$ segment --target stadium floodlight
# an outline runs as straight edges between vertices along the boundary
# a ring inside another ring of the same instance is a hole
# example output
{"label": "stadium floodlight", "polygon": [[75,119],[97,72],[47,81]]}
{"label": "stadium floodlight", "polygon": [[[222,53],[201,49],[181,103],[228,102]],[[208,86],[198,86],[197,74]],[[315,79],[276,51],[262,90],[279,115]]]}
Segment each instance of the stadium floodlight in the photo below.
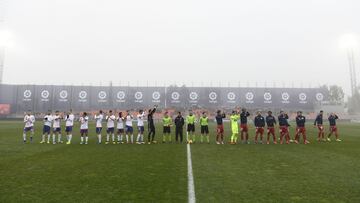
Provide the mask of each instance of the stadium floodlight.
{"label": "stadium floodlight", "polygon": [[350,80],[352,97],[354,95],[357,90],[357,83],[355,63],[354,54],[354,50],[358,48],[358,39],[356,35],[352,34],[346,34],[342,36],[339,41],[339,44],[342,49],[346,50],[349,64]]}

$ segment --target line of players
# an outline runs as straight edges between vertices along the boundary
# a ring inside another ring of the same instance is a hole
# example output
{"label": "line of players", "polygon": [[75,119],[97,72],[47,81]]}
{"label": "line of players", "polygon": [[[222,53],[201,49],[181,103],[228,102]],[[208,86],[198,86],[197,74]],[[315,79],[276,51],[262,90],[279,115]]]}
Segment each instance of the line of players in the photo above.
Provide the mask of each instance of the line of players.
{"label": "line of players", "polygon": [[[309,144],[306,134],[305,124],[306,120],[301,111],[297,111],[296,122],[296,131],[294,140],[291,139],[289,130],[288,115],[284,111],[280,111],[277,120],[269,110],[265,118],[259,110],[254,118],[255,132],[254,144],[262,144],[266,124],[267,132],[266,144],[270,144],[270,137],[272,137],[272,143],[277,144],[275,129],[278,119],[280,138],[279,136],[280,144],[294,142],[298,144],[300,141],[302,135],[304,144]],[[96,125],[96,133],[99,145],[102,143],[102,138],[103,120],[106,120],[106,140],[105,145],[111,143],[115,144],[130,143],[134,143],[134,133],[133,124],[135,117],[128,110],[125,115],[120,111],[117,116],[110,110],[107,116],[101,109],[94,117]],[[205,111],[198,119],[190,110],[185,119],[179,111],[174,121],[166,111],[162,119],[163,127],[163,143],[167,142],[171,142],[171,127],[175,124],[175,138],[176,142],[183,142],[183,126],[187,123],[186,134],[186,142],[190,144],[196,142],[195,129],[196,122],[200,122],[200,132],[201,130],[200,142],[203,143],[206,137],[206,143],[210,143],[209,134],[209,119]],[[61,132],[61,120],[65,120],[66,144],[71,144],[73,128],[75,120],[74,114],[70,111],[64,115],[57,111],[52,116],[50,110],[44,117],[43,133],[41,143],[63,143]],[[230,144],[237,144],[239,131],[242,143],[250,144],[249,135],[248,118],[250,114],[245,108],[232,111],[229,118],[231,130]],[[323,111],[320,111],[314,122],[314,127],[318,127],[318,141],[331,141],[330,137],[335,133],[336,141],[340,141],[336,124],[338,116],[332,112],[328,118],[330,127],[328,136],[325,139],[325,129],[323,125]],[[227,116],[222,111],[218,110],[215,117],[217,125],[216,130],[216,144],[224,144],[224,120]],[[84,111],[79,119],[80,124],[81,144],[88,144],[89,115]],[[138,134],[135,143],[140,144],[144,144],[144,122],[146,115],[144,111],[140,110],[136,116]],[[155,143],[155,126],[153,116],[156,111],[157,106],[149,110],[147,115],[148,129],[148,144]],[[30,142],[32,142],[34,131],[35,118],[29,111],[24,118],[25,127],[23,133],[23,140],[26,144],[26,135],[30,131]],[[115,123],[117,131],[115,133]]]}

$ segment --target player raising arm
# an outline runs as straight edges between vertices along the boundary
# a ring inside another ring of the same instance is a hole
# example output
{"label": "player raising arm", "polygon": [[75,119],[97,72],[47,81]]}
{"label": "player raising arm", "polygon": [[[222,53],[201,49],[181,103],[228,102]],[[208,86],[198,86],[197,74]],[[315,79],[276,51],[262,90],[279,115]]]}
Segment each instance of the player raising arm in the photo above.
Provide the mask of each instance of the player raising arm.
{"label": "player raising arm", "polygon": [[337,141],[339,142],[343,140],[340,140],[339,137],[337,128],[336,121],[339,117],[334,113],[331,113],[329,117],[328,118],[330,126],[330,131],[328,136],[327,141],[331,141],[331,139],[330,138],[333,133],[335,134],[336,140]]}
{"label": "player raising arm", "polygon": [[25,115],[24,118],[24,123],[25,125],[23,131],[23,143],[26,143],[26,136],[27,132],[30,132],[30,142],[32,142],[34,133],[34,127],[35,119],[34,114],[33,116],[29,110]]}
{"label": "player raising arm", "polygon": [[239,127],[238,122],[240,118],[239,111],[232,111],[232,113],[230,117],[230,121],[231,129],[232,133],[230,141],[230,144],[237,144],[238,137],[239,131]]}
{"label": "player raising arm", "polygon": [[154,140],[156,132],[155,127],[153,116],[156,111],[157,107],[157,105],[155,105],[153,109],[149,109],[147,118],[148,124],[148,143],[149,145],[152,141],[152,143],[156,143],[156,141]]}
{"label": "player raising arm", "polygon": [[44,121],[43,130],[42,141],[39,143],[45,143],[45,137],[47,134],[47,141],[48,145],[50,142],[51,130],[52,120],[51,111],[47,111],[49,112],[44,116],[43,123]]}
{"label": "player raising arm", "polygon": [[119,112],[118,115],[117,119],[116,117],[117,125],[117,132],[118,140],[118,144],[123,144],[124,127],[124,123],[125,119],[123,116],[122,112]]}
{"label": "player raising arm", "polygon": [[56,144],[56,134],[58,137],[58,143],[63,143],[61,139],[61,121],[62,117],[59,112],[60,111],[56,111],[54,116],[53,117],[53,144]]}
{"label": "player raising arm", "polygon": [[242,108],[240,116],[240,123],[241,135],[241,139],[243,143],[250,144],[249,139],[248,127],[247,122],[247,117],[251,116],[250,115],[250,113],[244,108]]}
{"label": "player raising arm", "polygon": [[284,138],[285,136],[286,144],[288,144],[290,143],[289,126],[290,126],[288,122],[289,116],[284,111],[280,111],[280,115],[278,117],[279,124],[280,140],[280,144],[283,144]]}
{"label": "player raising arm", "polygon": [[215,130],[217,131],[216,144],[224,144],[224,131],[223,120],[226,116],[224,112],[223,114],[220,109],[219,111],[218,109],[217,113],[216,117],[215,117],[217,125],[217,129]]}
{"label": "player raising arm", "polygon": [[128,109],[126,117],[126,123],[125,121],[126,127],[126,139],[128,144],[129,142],[129,135],[131,135],[131,144],[133,144],[133,129],[132,125],[133,121],[133,117],[130,112]]}

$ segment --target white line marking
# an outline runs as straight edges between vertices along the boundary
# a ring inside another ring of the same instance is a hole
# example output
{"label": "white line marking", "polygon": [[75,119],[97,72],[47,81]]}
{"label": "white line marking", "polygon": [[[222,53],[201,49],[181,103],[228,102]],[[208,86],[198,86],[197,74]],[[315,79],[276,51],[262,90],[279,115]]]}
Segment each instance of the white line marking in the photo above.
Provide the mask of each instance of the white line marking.
{"label": "white line marking", "polygon": [[194,180],[193,175],[192,164],[191,153],[190,144],[187,144],[187,156],[188,174],[188,202],[190,203],[194,203],[196,202],[195,193]]}

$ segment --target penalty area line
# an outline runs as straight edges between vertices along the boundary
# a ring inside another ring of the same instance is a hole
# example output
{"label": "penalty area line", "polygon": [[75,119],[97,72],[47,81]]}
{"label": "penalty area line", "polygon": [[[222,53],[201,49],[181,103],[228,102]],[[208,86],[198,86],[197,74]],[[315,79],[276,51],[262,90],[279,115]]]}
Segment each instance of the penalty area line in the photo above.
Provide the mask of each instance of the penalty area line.
{"label": "penalty area line", "polygon": [[188,175],[188,202],[190,203],[194,203],[196,202],[195,193],[194,180],[193,175],[192,164],[191,153],[190,144],[187,144],[187,157]]}

